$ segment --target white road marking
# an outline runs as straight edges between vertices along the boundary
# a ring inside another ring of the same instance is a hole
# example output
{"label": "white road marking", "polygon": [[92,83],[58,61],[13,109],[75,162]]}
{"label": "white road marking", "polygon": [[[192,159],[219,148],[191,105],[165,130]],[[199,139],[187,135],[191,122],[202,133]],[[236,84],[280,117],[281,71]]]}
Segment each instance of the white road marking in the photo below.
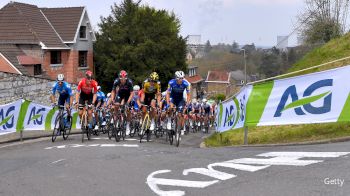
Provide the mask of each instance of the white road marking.
{"label": "white road marking", "polygon": [[71,144],[69,145],[56,146],[48,147],[44,148],[47,149],[52,149],[56,148],[58,149],[67,148],[71,148],[88,147],[129,147],[133,148],[138,147],[140,146],[136,144],[91,144],[87,145],[86,143],[86,145],[76,144]]}
{"label": "white road marking", "polygon": [[185,192],[180,190],[164,191],[160,190],[158,186],[158,185],[179,186],[183,187],[200,188],[204,188],[211,185],[216,183],[220,181],[216,180],[210,181],[197,181],[181,180],[173,179],[155,178],[154,176],[158,174],[167,173],[171,172],[171,170],[161,170],[151,173],[147,178],[147,182],[146,182],[153,192],[154,191],[156,194],[164,196],[181,196],[185,195]]}
{"label": "white road marking", "polygon": [[257,156],[270,157],[300,157],[321,158],[334,158],[346,155],[350,153],[350,152],[268,152],[270,153],[265,153],[257,155]]}
{"label": "white road marking", "polygon": [[109,138],[90,138],[93,140],[109,140]]}
{"label": "white road marking", "polygon": [[[223,172],[213,169],[213,167],[225,167],[245,171],[251,172],[255,172],[260,170],[265,169],[273,165],[294,166],[306,166],[312,164],[323,162],[325,160],[299,160],[305,158],[333,158],[342,156],[350,154],[350,152],[270,152],[256,155],[262,157],[273,157],[271,158],[247,158],[235,159],[223,162],[219,162],[207,165],[207,168],[192,168],[183,170],[183,175],[187,175],[190,173],[195,173],[200,174],[214,178],[219,179],[214,181],[196,181],[180,180],[160,178],[154,178],[154,175],[171,172],[171,170],[161,170],[151,173],[147,178],[147,183],[152,191],[159,195],[166,196],[181,196],[185,195],[185,191],[177,190],[163,191],[159,189],[158,185],[176,186],[185,187],[200,188],[204,188],[211,185],[216,183],[220,180],[227,180],[236,177],[236,175]],[[255,166],[257,165],[263,165],[261,166]]]}
{"label": "white road marking", "polygon": [[65,160],[67,159],[61,159],[56,161],[55,161],[50,164],[54,164]]}

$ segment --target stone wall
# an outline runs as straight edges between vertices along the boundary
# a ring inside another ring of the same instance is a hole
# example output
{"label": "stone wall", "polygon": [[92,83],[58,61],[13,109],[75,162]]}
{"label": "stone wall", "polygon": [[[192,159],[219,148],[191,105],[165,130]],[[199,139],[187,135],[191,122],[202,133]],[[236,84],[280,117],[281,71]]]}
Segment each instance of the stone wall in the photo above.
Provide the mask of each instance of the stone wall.
{"label": "stone wall", "polygon": [[[45,105],[50,105],[50,97],[53,83],[56,82],[53,80],[45,79],[37,77],[21,75],[3,72],[0,72],[0,105],[12,102],[22,98],[36,102]],[[75,93],[76,85],[72,85],[73,93]]]}

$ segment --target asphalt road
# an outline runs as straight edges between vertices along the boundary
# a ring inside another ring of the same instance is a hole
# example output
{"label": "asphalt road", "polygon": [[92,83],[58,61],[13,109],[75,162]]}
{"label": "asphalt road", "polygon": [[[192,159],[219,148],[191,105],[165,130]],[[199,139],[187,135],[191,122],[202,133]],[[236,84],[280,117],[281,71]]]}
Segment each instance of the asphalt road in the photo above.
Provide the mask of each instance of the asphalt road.
{"label": "asphalt road", "polygon": [[183,138],[181,147],[177,148],[166,143],[164,139],[159,139],[146,143],[130,140],[117,143],[108,139],[103,135],[82,144],[79,135],[73,136],[66,141],[59,137],[54,144],[48,138],[36,140],[23,144],[8,144],[0,146],[0,195],[9,196],[31,195],[36,196],[51,196],[72,195],[76,196],[99,195],[133,195],[137,196],[152,195],[218,195],[222,196],[243,195],[251,196],[256,195],[316,195],[350,195],[350,142],[319,145],[272,147],[213,148],[199,148],[199,143],[204,134],[198,133]]}

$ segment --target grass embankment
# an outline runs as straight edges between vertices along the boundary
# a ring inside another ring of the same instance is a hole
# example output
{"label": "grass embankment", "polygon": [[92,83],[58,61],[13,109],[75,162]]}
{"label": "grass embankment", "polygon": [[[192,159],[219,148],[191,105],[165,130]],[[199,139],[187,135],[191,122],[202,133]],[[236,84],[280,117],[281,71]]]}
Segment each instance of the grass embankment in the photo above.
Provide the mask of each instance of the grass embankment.
{"label": "grass embankment", "polygon": [[[338,138],[348,136],[350,136],[350,122],[344,123],[345,122],[340,123],[336,123],[314,124],[302,125],[270,126],[249,128],[248,140],[248,144],[273,144],[315,141]],[[350,32],[344,36],[333,40],[332,40],[321,47],[315,49],[309,53],[293,66],[288,72],[300,70],[350,56]],[[238,129],[225,132],[220,136],[220,134],[214,134],[205,140],[206,146],[214,147],[221,146],[242,145],[244,137],[244,129]],[[350,64],[350,59],[339,61],[314,69],[294,74],[293,76],[326,70],[339,67]]]}
{"label": "grass embankment", "polygon": [[[276,144],[291,143],[324,140],[350,136],[350,122],[346,123],[334,123],[318,124],[296,125],[276,126],[256,127],[248,129],[248,145],[261,144]],[[222,133],[221,138],[219,133],[214,134],[205,140],[206,146],[211,147],[227,146],[238,145],[244,145],[244,129],[237,129]]]}

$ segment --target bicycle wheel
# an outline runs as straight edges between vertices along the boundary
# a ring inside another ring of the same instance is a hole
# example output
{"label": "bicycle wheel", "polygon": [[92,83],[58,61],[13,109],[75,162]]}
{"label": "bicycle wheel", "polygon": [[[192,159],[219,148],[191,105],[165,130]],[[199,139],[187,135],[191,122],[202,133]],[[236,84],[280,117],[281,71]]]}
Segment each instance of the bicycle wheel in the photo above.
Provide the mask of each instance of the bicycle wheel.
{"label": "bicycle wheel", "polygon": [[179,127],[178,122],[179,121],[175,120],[175,135],[176,147],[178,147],[180,143],[180,139],[181,135],[180,126]]}
{"label": "bicycle wheel", "polygon": [[59,135],[60,131],[60,124],[59,126],[60,120],[60,116],[58,115],[55,120],[55,124],[52,135],[52,142],[53,142],[55,141],[57,136]]}
{"label": "bicycle wheel", "polygon": [[121,133],[121,137],[123,140],[124,142],[126,135],[126,124],[125,120],[122,124],[121,128],[120,126]]}
{"label": "bicycle wheel", "polygon": [[139,133],[140,139],[140,143],[141,143],[144,136],[146,132],[147,128],[148,119],[149,119],[148,115],[146,115],[143,120],[142,123],[140,130],[140,135]]}
{"label": "bicycle wheel", "polygon": [[73,122],[72,117],[66,117],[70,119],[69,123],[70,121],[70,123],[68,128],[65,127],[65,131],[63,132],[63,136],[64,140],[67,140],[70,134],[72,126],[72,120]]}
{"label": "bicycle wheel", "polygon": [[130,123],[130,131],[129,135],[131,138],[134,137],[135,133],[135,127],[136,129],[135,125],[135,123],[136,125],[135,120],[132,120]]}
{"label": "bicycle wheel", "polygon": [[119,128],[120,126],[120,122],[118,118],[115,122],[115,125],[113,131],[114,129],[114,135],[116,142],[119,142],[120,140],[120,132]]}
{"label": "bicycle wheel", "polygon": [[147,142],[149,142],[151,137],[151,132],[149,129],[147,130],[146,131],[147,136],[146,134]]}

